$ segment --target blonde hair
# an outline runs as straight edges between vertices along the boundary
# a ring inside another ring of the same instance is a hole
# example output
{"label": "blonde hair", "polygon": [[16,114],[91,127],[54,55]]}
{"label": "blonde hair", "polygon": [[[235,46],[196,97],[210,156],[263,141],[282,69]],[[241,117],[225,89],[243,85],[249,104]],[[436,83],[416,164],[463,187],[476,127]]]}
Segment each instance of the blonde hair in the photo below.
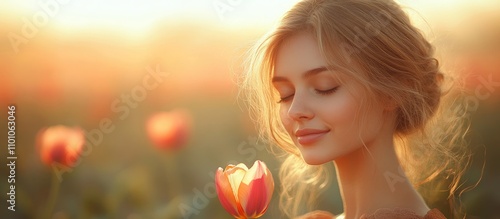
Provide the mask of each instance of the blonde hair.
{"label": "blonde hair", "polygon": [[328,65],[338,70],[341,76],[351,78],[363,85],[367,98],[362,102],[365,106],[378,100],[389,100],[396,106],[397,120],[395,135],[398,157],[412,183],[419,189],[439,178],[447,179],[450,184],[448,198],[452,203],[468,158],[464,138],[466,127],[464,117],[460,113],[465,110],[455,110],[461,103],[455,90],[456,85],[444,83],[447,78],[439,69],[439,62],[434,57],[434,49],[419,30],[412,25],[407,14],[393,0],[305,0],[298,3],[285,14],[278,26],[265,36],[249,52],[244,79],[242,86],[247,98],[253,117],[260,126],[260,134],[284,150],[282,166],[280,170],[281,187],[280,206],[286,215],[294,218],[301,210],[301,201],[306,199],[308,204],[313,203],[319,193],[328,183],[328,172],[323,165],[311,166],[304,162],[299,151],[290,138],[281,123],[278,111],[277,94],[271,83],[277,51],[283,41],[295,34],[305,31],[313,35]]}

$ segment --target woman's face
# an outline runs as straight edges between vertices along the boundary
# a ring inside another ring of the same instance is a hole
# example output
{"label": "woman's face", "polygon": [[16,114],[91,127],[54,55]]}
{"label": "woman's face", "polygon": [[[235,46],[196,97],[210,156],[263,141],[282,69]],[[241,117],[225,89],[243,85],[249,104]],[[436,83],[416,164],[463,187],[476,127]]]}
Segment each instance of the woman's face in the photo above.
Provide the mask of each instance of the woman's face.
{"label": "woman's face", "polygon": [[373,104],[368,108],[361,105],[361,101],[364,96],[360,85],[343,78],[342,85],[333,75],[337,73],[327,70],[327,63],[321,55],[315,40],[310,33],[299,33],[285,40],[279,48],[275,65],[275,73],[272,79],[273,85],[281,97],[277,101],[280,106],[280,114],[281,120],[286,130],[295,144],[300,150],[305,161],[310,164],[320,164],[337,159],[363,147],[363,142],[368,147],[377,141],[380,136],[390,134],[392,140],[392,133],[381,131],[388,129],[383,125],[386,120],[387,114],[381,103]]}

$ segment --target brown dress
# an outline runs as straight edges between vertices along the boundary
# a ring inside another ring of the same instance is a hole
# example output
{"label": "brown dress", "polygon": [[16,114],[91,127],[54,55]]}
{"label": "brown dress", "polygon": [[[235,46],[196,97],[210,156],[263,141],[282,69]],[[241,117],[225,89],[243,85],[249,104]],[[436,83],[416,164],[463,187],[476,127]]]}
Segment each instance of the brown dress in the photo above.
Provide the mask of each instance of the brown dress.
{"label": "brown dress", "polygon": [[[374,214],[368,215],[362,215],[359,219],[447,219],[439,210],[435,209],[430,210],[425,216],[419,216],[414,212],[410,210],[400,209],[378,209]],[[328,212],[324,211],[315,211],[308,213],[295,219],[332,219],[336,217]]]}
{"label": "brown dress", "polygon": [[396,209],[392,210],[388,209],[378,209],[374,214],[370,215],[362,215],[360,219],[446,219],[446,218],[439,210],[435,209],[430,210],[424,217],[420,216],[410,210],[400,209]]}

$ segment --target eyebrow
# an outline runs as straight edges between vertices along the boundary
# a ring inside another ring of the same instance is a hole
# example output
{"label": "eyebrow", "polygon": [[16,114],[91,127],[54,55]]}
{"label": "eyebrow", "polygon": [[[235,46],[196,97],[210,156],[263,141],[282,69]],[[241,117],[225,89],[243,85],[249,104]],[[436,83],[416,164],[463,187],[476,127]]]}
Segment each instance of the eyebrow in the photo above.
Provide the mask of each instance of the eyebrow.
{"label": "eyebrow", "polygon": [[[328,68],[324,66],[320,66],[322,67],[315,68],[304,72],[302,77],[304,78],[308,78],[318,74],[320,73],[328,70]],[[284,77],[276,76],[275,75],[272,79],[273,84],[275,82],[289,81]]]}

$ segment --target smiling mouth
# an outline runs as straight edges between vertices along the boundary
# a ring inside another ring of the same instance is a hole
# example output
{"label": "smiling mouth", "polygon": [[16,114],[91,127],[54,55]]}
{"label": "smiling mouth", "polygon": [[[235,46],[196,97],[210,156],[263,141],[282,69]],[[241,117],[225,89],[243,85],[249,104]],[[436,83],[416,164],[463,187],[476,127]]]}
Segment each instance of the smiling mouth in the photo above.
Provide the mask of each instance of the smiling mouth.
{"label": "smiling mouth", "polygon": [[299,144],[304,145],[310,145],[316,142],[321,139],[324,135],[330,131],[331,130],[316,130],[308,129],[304,129],[302,130],[298,130],[296,133],[297,140]]}

